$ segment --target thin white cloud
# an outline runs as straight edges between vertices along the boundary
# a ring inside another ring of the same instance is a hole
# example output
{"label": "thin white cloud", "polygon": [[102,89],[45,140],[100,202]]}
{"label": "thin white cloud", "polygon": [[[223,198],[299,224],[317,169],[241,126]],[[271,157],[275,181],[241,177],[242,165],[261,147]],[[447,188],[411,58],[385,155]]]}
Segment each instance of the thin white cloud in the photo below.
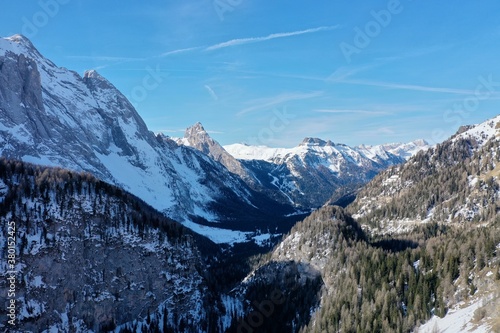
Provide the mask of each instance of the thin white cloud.
{"label": "thin white cloud", "polygon": [[96,66],[92,68],[93,70],[98,71],[106,68],[110,66],[107,65],[99,65],[101,66]]}
{"label": "thin white cloud", "polygon": [[218,97],[212,88],[208,85],[204,85],[204,86],[214,100],[217,101],[218,99]]}
{"label": "thin white cloud", "polygon": [[375,115],[392,115],[393,113],[381,111],[362,110],[356,109],[318,109],[313,111],[321,113],[326,113],[353,114]]}
{"label": "thin white cloud", "polygon": [[455,46],[452,44],[440,44],[418,49],[410,50],[396,55],[385,57],[372,59],[374,60],[369,63],[364,65],[356,66],[342,66],[336,69],[326,80],[329,81],[341,81],[346,79],[356,74],[392,63],[396,61],[424,56],[437,52],[449,49]]}
{"label": "thin white cloud", "polygon": [[[180,129],[159,129],[151,130],[155,133],[185,133],[187,129],[183,128],[178,128]],[[207,130],[205,131],[209,134],[224,134],[225,132],[213,130]]]}
{"label": "thin white cloud", "polygon": [[211,51],[219,49],[241,45],[246,44],[266,41],[279,38],[282,38],[323,31],[338,29],[338,25],[334,26],[325,26],[314,28],[291,32],[275,33],[262,37],[255,37],[235,39],[213,45],[204,49],[207,51]]}
{"label": "thin white cloud", "polygon": [[96,61],[117,62],[122,62],[137,61],[141,61],[146,59],[144,58],[133,58],[125,57],[105,56],[97,56],[89,55],[91,56],[85,55],[79,55],[77,56],[68,56],[67,58],[78,60],[91,61]]}
{"label": "thin white cloud", "polygon": [[425,86],[417,85],[405,84],[385,82],[378,81],[362,80],[342,80],[336,82],[358,85],[373,86],[377,87],[404,90],[421,91],[428,92],[445,93],[463,95],[469,95],[474,94],[474,90],[458,89],[454,88],[438,87]]}
{"label": "thin white cloud", "polygon": [[376,130],[376,132],[377,134],[392,135],[396,134],[396,131],[391,127],[390,127],[384,126],[386,127],[381,127]]}
{"label": "thin white cloud", "polygon": [[376,63],[362,66],[354,67],[342,66],[340,67],[328,77],[327,77],[326,81],[331,81],[338,82],[346,79],[358,73],[375,68],[381,65],[382,65],[381,61]]}
{"label": "thin white cloud", "polygon": [[161,54],[160,55],[159,57],[166,57],[172,55],[183,53],[187,53],[188,52],[197,50],[203,48],[201,47],[189,47],[191,48],[186,48],[169,51]]}
{"label": "thin white cloud", "polygon": [[[385,137],[394,137],[396,135],[401,134],[392,126],[375,126],[377,127],[364,128],[360,131],[356,131],[352,133],[359,139],[362,139],[364,144],[377,144],[374,142],[387,143],[393,140]],[[381,139],[385,138],[387,139]]]}
{"label": "thin white cloud", "polygon": [[314,92],[308,93],[286,93],[282,94],[269,98],[262,99],[256,100],[251,103],[255,105],[246,108],[237,113],[238,117],[239,116],[255,111],[265,109],[269,109],[274,106],[294,100],[300,100],[313,98],[321,96],[324,92],[318,91]]}
{"label": "thin white cloud", "polygon": [[281,73],[265,72],[254,71],[242,70],[237,70],[233,72],[253,75],[255,75],[250,77],[252,78],[265,77],[269,77],[286,78],[303,80],[320,81],[325,81],[324,77],[315,76],[311,76],[296,74],[285,74]]}

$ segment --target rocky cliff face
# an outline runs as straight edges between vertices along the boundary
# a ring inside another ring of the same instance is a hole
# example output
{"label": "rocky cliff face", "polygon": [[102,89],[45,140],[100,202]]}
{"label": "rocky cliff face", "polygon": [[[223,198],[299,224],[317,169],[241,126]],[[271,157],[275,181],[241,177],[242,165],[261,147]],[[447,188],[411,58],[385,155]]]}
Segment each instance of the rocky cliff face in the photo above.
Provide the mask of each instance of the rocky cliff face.
{"label": "rocky cliff face", "polygon": [[188,128],[185,133],[184,138],[179,140],[179,143],[187,146],[191,146],[209,156],[226,167],[231,172],[237,175],[250,184],[254,184],[254,180],[246,169],[242,165],[240,161],[239,161],[230,154],[216,141],[206,132],[201,123],[198,123]]}

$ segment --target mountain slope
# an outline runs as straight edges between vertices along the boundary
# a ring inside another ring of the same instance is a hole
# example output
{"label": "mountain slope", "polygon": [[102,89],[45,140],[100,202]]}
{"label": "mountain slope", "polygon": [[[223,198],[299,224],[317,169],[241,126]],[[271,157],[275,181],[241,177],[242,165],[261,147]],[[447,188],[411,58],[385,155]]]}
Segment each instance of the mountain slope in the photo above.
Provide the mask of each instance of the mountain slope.
{"label": "mountain slope", "polygon": [[419,223],[432,221],[454,223],[475,222],[486,222],[496,217],[500,208],[500,189],[499,180],[500,142],[499,137],[500,115],[483,123],[462,129],[455,135],[441,144],[415,156],[403,165],[392,167],[376,176],[367,186],[362,189],[349,209],[361,222],[384,232],[408,229]]}
{"label": "mountain slope", "polygon": [[[0,265],[2,281],[15,276],[15,292],[17,321],[16,329],[24,331],[106,331],[117,326],[150,326],[157,325],[177,331],[183,326],[191,330],[206,331],[209,311],[208,300],[211,296],[204,281],[204,262],[196,244],[210,246],[210,242],[199,237],[176,222],[168,219],[137,198],[115,187],[98,180],[90,175],[36,166],[1,158],[0,163],[0,228],[3,235],[8,235],[8,226],[15,226],[16,257],[13,269],[7,259],[8,237],[0,237]],[[0,311],[1,324],[8,332],[12,328],[7,322],[7,313],[4,306]],[[0,288],[1,295],[7,295],[7,283],[1,283]],[[146,324],[146,316],[150,322]]]}
{"label": "mountain slope", "polygon": [[246,181],[250,181],[251,178],[246,169],[242,166],[240,162],[227,152],[217,141],[213,140],[203,127],[199,122],[188,128],[185,133],[184,138],[179,140],[179,143],[184,145],[193,147],[209,156],[226,167],[231,172],[237,175]]}
{"label": "mountain slope", "polygon": [[[375,238],[363,231],[358,223],[343,209],[337,206],[325,206],[316,211],[294,227],[260,266],[264,268],[270,266],[278,267],[292,261],[297,267],[308,267],[298,273],[293,281],[304,279],[307,271],[319,274],[322,282],[318,303],[310,304],[312,316],[308,324],[291,328],[282,325],[280,332],[421,332],[417,329],[421,324],[424,332],[431,332],[429,324],[422,325],[432,318],[439,323],[439,329],[444,330],[449,320],[445,316],[468,311],[469,316],[461,318],[461,331],[498,332],[500,318],[497,311],[500,306],[500,262],[498,255],[500,248],[499,218],[486,227],[441,227],[434,223],[421,226],[396,238],[389,237]],[[248,277],[253,280],[266,279],[266,270],[257,269]],[[315,285],[299,285],[305,294],[316,295],[318,291]],[[289,312],[297,311],[302,303],[298,302],[289,306]],[[263,325],[271,325],[277,318],[271,315]],[[281,282],[277,281],[270,288],[283,288]],[[470,322],[462,320],[473,317]]]}
{"label": "mountain slope", "polygon": [[90,172],[101,179],[117,185],[131,192],[167,215],[192,227],[202,233],[207,232],[216,239],[217,228],[199,227],[195,222],[207,225],[214,221],[224,223],[211,226],[250,231],[263,225],[251,225],[251,220],[266,221],[292,211],[281,204],[272,209],[274,203],[250,189],[240,178],[198,150],[180,145],[162,136],[156,136],[150,132],[131,104],[114,86],[95,71],[87,71],[82,79],[77,73],[56,66],[40,54],[25,37],[17,35],[12,37],[0,39],[0,154],[4,156],[40,164],[63,167],[74,170]]}
{"label": "mountain slope", "polygon": [[[319,306],[312,309],[314,313],[309,324],[294,329],[289,332],[429,332],[457,328],[461,331],[482,332],[495,332],[499,330],[500,286],[500,232],[498,215],[500,196],[498,164],[500,156],[499,132],[500,115],[481,124],[462,128],[453,137],[431,149],[418,153],[403,164],[391,167],[378,175],[360,191],[356,200],[345,210],[336,206],[324,206],[296,225],[264,262],[263,266],[292,262],[305,265],[318,271],[323,282]],[[363,224],[364,229],[351,217],[350,213]],[[453,322],[458,316],[460,323]]]}
{"label": "mountain slope", "polygon": [[425,141],[420,140],[407,144],[398,144],[374,146],[361,146],[352,148],[343,144],[339,144],[315,138],[307,138],[298,146],[290,149],[249,146],[240,144],[224,146],[227,151],[241,162],[246,169],[257,179],[257,183],[269,190],[273,190],[284,199],[302,208],[315,208],[322,205],[331,198],[338,189],[347,186],[353,189],[358,188],[374,177],[377,173],[391,165],[402,163],[410,155],[429,147]]}
{"label": "mountain slope", "polygon": [[266,183],[267,177],[262,178],[256,170],[248,166],[245,162],[237,159],[230,154],[216,141],[206,132],[200,122],[187,129],[183,138],[176,140],[179,144],[195,148],[223,165],[231,172],[239,177],[251,188],[257,192],[266,196],[272,200],[280,203],[284,205],[295,205],[286,193],[276,188],[275,183]]}

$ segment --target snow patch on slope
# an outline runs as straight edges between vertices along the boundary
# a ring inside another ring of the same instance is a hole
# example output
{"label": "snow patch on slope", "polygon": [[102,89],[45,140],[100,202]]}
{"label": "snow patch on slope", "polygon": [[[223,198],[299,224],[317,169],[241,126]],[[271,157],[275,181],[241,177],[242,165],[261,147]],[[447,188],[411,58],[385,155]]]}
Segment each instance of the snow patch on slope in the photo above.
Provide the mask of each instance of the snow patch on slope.
{"label": "snow patch on slope", "polygon": [[475,325],[472,323],[472,319],[476,310],[481,307],[481,301],[477,301],[469,306],[450,310],[446,316],[442,318],[434,316],[425,324],[419,327],[417,333],[431,333],[435,332],[446,333],[464,332],[485,333],[491,332],[490,328],[485,324],[479,325]]}
{"label": "snow patch on slope", "polygon": [[452,141],[455,142],[460,139],[466,139],[470,138],[474,139],[478,142],[480,146],[488,141],[489,139],[497,137],[500,135],[500,115],[497,116],[482,123],[474,125],[473,127],[461,133],[454,137]]}
{"label": "snow patch on slope", "polygon": [[184,221],[183,225],[198,233],[203,235],[207,237],[214,242],[220,244],[224,243],[229,244],[240,243],[247,242],[253,233],[249,232],[245,232],[225,229],[200,225],[189,221]]}

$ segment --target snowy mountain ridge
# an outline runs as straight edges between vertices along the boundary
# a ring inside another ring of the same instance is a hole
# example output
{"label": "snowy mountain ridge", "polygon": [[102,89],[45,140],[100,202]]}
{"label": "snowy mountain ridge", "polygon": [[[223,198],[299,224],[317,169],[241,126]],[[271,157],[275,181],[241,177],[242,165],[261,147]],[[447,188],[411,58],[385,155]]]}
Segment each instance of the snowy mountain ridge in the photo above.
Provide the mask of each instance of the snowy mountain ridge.
{"label": "snowy mountain ridge", "polygon": [[319,207],[328,201],[340,201],[345,194],[336,192],[343,188],[349,188],[351,193],[370,180],[379,172],[392,165],[403,163],[410,156],[430,147],[423,139],[404,144],[391,144],[372,146],[363,145],[356,147],[350,147],[344,144],[337,144],[317,138],[306,138],[298,146],[291,148],[271,148],[263,146],[251,146],[243,144],[225,145],[224,149],[239,161],[257,179],[257,183],[277,192],[276,197],[280,195],[287,201],[301,208]]}
{"label": "snowy mountain ridge", "polygon": [[398,143],[377,145],[373,146],[367,145],[360,145],[352,148],[343,144],[336,144],[329,140],[325,141],[318,139],[307,138],[297,146],[292,148],[273,148],[265,146],[254,146],[243,144],[233,144],[223,146],[231,155],[240,160],[262,160],[270,162],[281,161],[296,155],[301,157],[305,155],[310,151],[324,154],[324,156],[336,155],[343,152],[356,157],[356,152],[360,155],[369,159],[376,161],[389,158],[388,153],[408,159],[419,151],[427,149],[431,146],[424,140],[416,140],[409,143]]}
{"label": "snowy mountain ridge", "polygon": [[500,136],[500,115],[499,115],[488,120],[478,124],[463,127],[463,131],[459,130],[457,134],[452,138],[452,141],[455,142],[460,139],[473,139],[481,146],[489,140]]}
{"label": "snowy mountain ridge", "polygon": [[490,221],[498,215],[500,192],[500,182],[499,177],[500,115],[475,125],[461,127],[455,135],[423,153],[416,155],[403,165],[392,167],[382,172],[363,188],[349,209],[355,218],[367,223],[371,220],[378,220],[378,226],[370,225],[369,227],[384,233],[403,232],[423,222],[470,223],[481,220]]}

